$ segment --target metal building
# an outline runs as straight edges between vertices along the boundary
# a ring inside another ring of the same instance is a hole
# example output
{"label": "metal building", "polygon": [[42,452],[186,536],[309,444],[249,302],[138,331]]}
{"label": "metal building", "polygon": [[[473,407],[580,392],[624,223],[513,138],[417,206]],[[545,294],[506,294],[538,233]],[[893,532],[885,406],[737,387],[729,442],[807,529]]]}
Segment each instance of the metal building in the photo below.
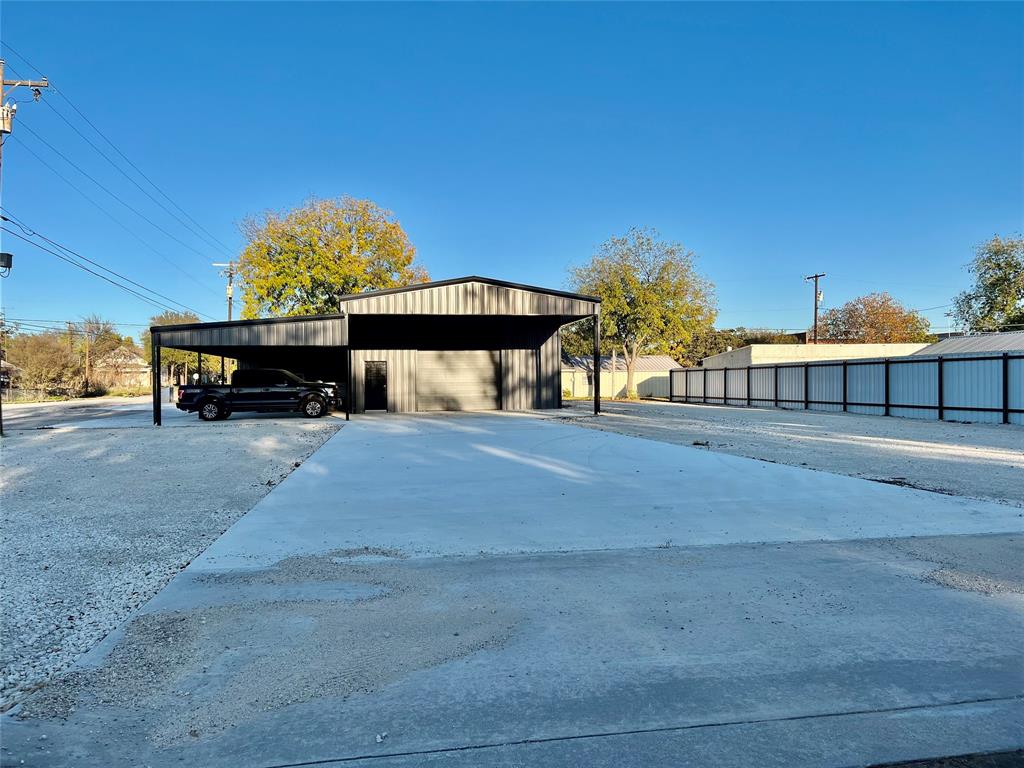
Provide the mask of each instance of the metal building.
{"label": "metal building", "polygon": [[[237,359],[240,368],[268,367],[288,369],[306,378],[337,382],[347,411],[514,410],[554,408],[561,406],[561,356],[559,330],[564,324],[599,315],[599,298],[473,276],[400,288],[343,296],[339,314],[152,327],[154,423],[160,424],[160,348],[170,348]],[[594,413],[599,410],[600,386],[594,388]],[[594,350],[597,361],[599,323],[595,323]]]}

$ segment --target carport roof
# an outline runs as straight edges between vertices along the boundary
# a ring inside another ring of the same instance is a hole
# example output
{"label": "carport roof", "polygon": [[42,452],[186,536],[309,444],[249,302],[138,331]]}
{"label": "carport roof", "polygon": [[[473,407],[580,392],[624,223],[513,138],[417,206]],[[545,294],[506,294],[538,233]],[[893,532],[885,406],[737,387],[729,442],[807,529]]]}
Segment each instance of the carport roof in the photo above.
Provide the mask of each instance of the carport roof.
{"label": "carport roof", "polygon": [[[600,302],[598,297],[477,276],[467,276],[446,280],[436,281],[389,289],[339,296],[339,301],[343,306],[355,302],[365,303],[376,298],[419,292],[423,292],[474,283],[528,293],[565,299],[574,304],[588,304],[593,305],[590,309],[595,311]],[[198,329],[207,329],[285,323],[307,322],[318,320],[334,320],[347,317],[347,312],[327,314],[194,323],[154,326],[150,328],[151,332],[180,331]],[[564,314],[591,314],[572,311]],[[367,314],[375,314],[371,309]]]}

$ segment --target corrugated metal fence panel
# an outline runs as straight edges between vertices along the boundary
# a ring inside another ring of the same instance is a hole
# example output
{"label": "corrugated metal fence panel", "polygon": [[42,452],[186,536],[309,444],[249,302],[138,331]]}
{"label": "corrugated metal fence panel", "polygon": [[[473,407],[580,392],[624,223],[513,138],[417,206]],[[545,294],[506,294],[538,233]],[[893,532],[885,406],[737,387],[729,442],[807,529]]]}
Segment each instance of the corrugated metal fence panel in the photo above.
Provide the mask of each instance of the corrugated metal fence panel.
{"label": "corrugated metal fence panel", "polygon": [[775,396],[774,367],[755,367],[751,369],[751,404],[757,406],[768,406],[773,405]]}
{"label": "corrugated metal fence panel", "polygon": [[952,358],[944,358],[944,389],[945,417],[949,420],[958,420],[980,422],[1001,422],[1002,418],[1001,413],[976,411],[970,410],[971,406],[987,408],[1002,408],[1002,359],[967,361]]}
{"label": "corrugated metal fence panel", "polygon": [[687,372],[687,401],[699,401],[702,399],[704,390],[704,369],[698,369],[696,370],[691,370]]}
{"label": "corrugated metal fence panel", "polygon": [[803,408],[804,394],[804,373],[803,366],[796,366],[792,367],[778,367],[779,406],[785,408]]}
{"label": "corrugated metal fence panel", "polygon": [[387,374],[388,412],[411,412],[416,410],[416,350],[352,350],[354,390],[353,395],[353,411],[359,413],[365,411],[365,362],[370,361],[385,361],[388,365]]}
{"label": "corrugated metal fence panel", "polygon": [[725,373],[724,369],[709,369],[707,372],[706,384],[707,390],[705,394],[707,402],[712,403],[724,403],[725,379]]}
{"label": "corrugated metal fence panel", "polygon": [[671,396],[673,400],[681,400],[685,399],[686,393],[687,372],[684,370],[673,370],[669,372]]}
{"label": "corrugated metal fence panel", "polygon": [[884,415],[884,400],[885,394],[884,381],[885,363],[880,363],[849,365],[847,376],[847,397],[849,402],[865,404],[848,406],[849,412],[873,415]]}
{"label": "corrugated metal fence panel", "polygon": [[726,400],[726,404],[742,405],[746,405],[747,389],[747,368],[740,369],[728,369],[726,373],[726,392],[728,396]]}
{"label": "corrugated metal fence panel", "polygon": [[810,401],[819,401],[810,403],[810,409],[825,411],[842,411],[843,381],[843,369],[841,365],[830,365],[826,366],[809,366],[807,373],[808,389],[808,396]]}
{"label": "corrugated metal fence panel", "polygon": [[525,410],[537,408],[538,351],[531,349],[509,349],[501,351],[502,397],[502,409],[507,410]]}
{"label": "corrugated metal fence panel", "polygon": [[890,364],[890,403],[894,404],[934,406],[930,408],[902,408],[891,406],[890,415],[906,418],[936,419],[938,415],[938,361],[912,363],[894,360]]}
{"label": "corrugated metal fence panel", "polygon": [[[1024,409],[1024,359],[1013,359],[1008,361],[1009,398],[1008,403],[1010,408],[1019,409]],[[1009,418],[1011,423],[1020,425],[1024,423],[1024,413],[1010,413]]]}

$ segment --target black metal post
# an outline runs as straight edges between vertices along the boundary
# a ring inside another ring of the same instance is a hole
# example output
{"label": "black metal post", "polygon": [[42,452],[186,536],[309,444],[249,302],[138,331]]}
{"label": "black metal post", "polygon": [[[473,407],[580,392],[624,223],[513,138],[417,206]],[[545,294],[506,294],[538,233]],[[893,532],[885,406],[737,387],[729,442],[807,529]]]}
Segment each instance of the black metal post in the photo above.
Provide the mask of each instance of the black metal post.
{"label": "black metal post", "polygon": [[671,369],[669,372],[669,403],[673,402],[674,398],[674,388],[673,383],[674,381],[673,372]]}
{"label": "black metal post", "polygon": [[[599,313],[595,313],[594,317],[593,340],[593,393],[594,397],[593,408],[594,415],[600,414],[600,387],[601,371],[600,348],[600,317]],[[614,370],[613,372],[613,395],[614,397]]]}
{"label": "black metal post", "polygon": [[747,365],[746,370],[746,403],[747,407],[751,407],[751,383],[752,379],[751,374],[751,367]]}
{"label": "black metal post", "polygon": [[938,420],[944,420],[944,360],[942,356],[937,357],[937,396]]}
{"label": "black metal post", "polygon": [[350,419],[354,394],[354,381],[353,370],[352,351],[350,347],[346,349],[347,355],[347,373],[346,384],[345,407],[345,420],[349,421]]}
{"label": "black metal post", "polygon": [[728,370],[727,366],[723,368],[723,404],[728,405],[729,398],[728,395]]}
{"label": "black metal post", "polygon": [[707,403],[707,368],[703,368],[703,373],[702,396],[702,403],[705,404]]}
{"label": "black metal post", "polygon": [[162,424],[161,414],[160,381],[161,361],[160,348],[160,339],[159,335],[155,333],[151,335],[152,351],[152,359],[153,393],[153,422],[156,427]]}
{"label": "black metal post", "polygon": [[197,363],[198,383],[203,383],[202,376],[202,353],[197,351]]}
{"label": "black metal post", "polygon": [[843,412],[848,412],[848,362],[843,359],[842,366],[842,404]]}
{"label": "black metal post", "polygon": [[804,363],[803,368],[803,379],[804,409],[809,410],[809,367],[808,363]]}
{"label": "black metal post", "polygon": [[884,363],[884,416],[890,416],[890,360],[885,358]]}
{"label": "black metal post", "polygon": [[1007,425],[1010,421],[1009,400],[1010,393],[1009,380],[1009,353],[1005,351],[1002,355],[1002,423]]}
{"label": "black metal post", "polygon": [[777,365],[773,367],[773,387],[774,407],[778,408],[779,404],[778,390],[779,380],[779,369]]}

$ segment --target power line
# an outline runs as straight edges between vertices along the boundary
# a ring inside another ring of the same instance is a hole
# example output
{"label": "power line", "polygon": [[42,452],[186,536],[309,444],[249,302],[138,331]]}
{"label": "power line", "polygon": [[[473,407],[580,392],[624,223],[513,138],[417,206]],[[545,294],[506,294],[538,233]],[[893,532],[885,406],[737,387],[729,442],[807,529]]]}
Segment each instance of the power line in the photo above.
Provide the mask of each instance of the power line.
{"label": "power line", "polygon": [[[154,182],[91,121],[71,100],[66,94],[51,83],[50,86],[53,92],[57,93],[106,143],[154,189],[186,218],[228,254],[232,255],[232,250],[204,227],[189,214]],[[41,74],[38,68],[4,41],[0,41],[1,44],[32,69]],[[76,127],[72,125],[75,130],[99,152],[100,150],[87,139]],[[63,119],[68,122],[53,106],[47,103],[50,108]],[[119,167],[115,165],[118,170],[124,173]]]}
{"label": "power line", "polygon": [[[82,322],[82,320],[73,320],[65,319],[61,320],[49,319],[36,319],[26,318],[6,317],[6,320],[13,322],[44,324],[65,324],[71,322]],[[149,328],[151,324],[147,323],[140,323],[120,322],[112,320],[104,320],[114,326],[137,327]]]}
{"label": "power line", "polygon": [[143,294],[83,265],[59,252],[35,242],[11,229],[0,226],[0,230],[8,233],[41,250],[51,254],[66,262],[83,270],[135,296],[141,300],[159,309],[164,309],[175,312],[179,310]]}
{"label": "power line", "polygon": [[209,286],[201,282],[191,273],[182,267],[174,260],[154,247],[103,206],[92,198],[77,185],[55,168],[31,148],[19,139],[12,135],[11,137],[43,165],[105,215],[144,246],[165,261],[182,274],[205,290],[215,295],[220,295]]}
{"label": "power line", "polygon": [[205,260],[207,256],[179,238],[157,223],[133,206],[126,202],[118,195],[96,179],[27,125],[21,120],[21,128],[27,131],[94,184],[115,200],[159,231],[185,248],[191,251]]}
{"label": "power line", "polygon": [[[40,233],[22,222],[7,209],[0,206],[8,215],[0,215],[0,219],[13,223],[21,229],[26,234],[37,237],[75,257],[95,266],[102,270],[123,280],[157,297],[161,298],[197,315],[202,314],[189,306],[147,287],[116,271],[111,269]],[[203,315],[212,319],[211,315]]]}

